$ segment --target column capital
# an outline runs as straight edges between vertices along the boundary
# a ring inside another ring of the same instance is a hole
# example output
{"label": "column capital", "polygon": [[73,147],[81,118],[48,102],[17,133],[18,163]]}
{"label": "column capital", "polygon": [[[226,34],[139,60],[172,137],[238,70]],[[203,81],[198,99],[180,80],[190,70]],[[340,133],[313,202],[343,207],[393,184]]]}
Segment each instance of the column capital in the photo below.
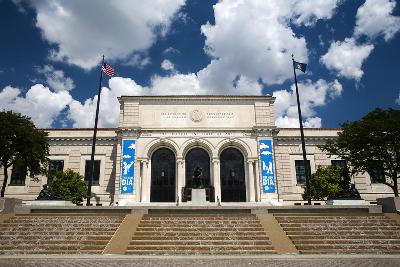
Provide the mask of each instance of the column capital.
{"label": "column capital", "polygon": [[252,164],[256,163],[255,162],[255,159],[247,159],[247,163]]}
{"label": "column capital", "polygon": [[220,162],[221,161],[217,158],[213,158],[212,161],[213,164],[219,164]]}

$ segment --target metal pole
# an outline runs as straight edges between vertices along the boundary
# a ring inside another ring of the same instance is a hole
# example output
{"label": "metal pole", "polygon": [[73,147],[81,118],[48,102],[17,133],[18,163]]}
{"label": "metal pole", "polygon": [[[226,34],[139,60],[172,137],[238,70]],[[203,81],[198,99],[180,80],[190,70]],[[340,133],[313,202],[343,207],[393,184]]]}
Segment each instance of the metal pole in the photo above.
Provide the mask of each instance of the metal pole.
{"label": "metal pole", "polygon": [[303,127],[302,120],[301,110],[300,105],[298,89],[296,72],[295,69],[295,65],[293,56],[292,54],[292,59],[293,67],[295,82],[296,94],[297,100],[298,112],[300,128],[302,146],[303,156],[303,161],[305,174],[306,182],[306,196],[308,204],[309,205],[311,205],[311,199],[310,184],[310,180],[308,167],[307,160],[305,144]]}
{"label": "metal pole", "polygon": [[[100,76],[98,94],[97,105],[95,119],[94,130],[92,143],[91,164],[91,165],[88,184],[87,201],[86,206],[91,206],[90,200],[91,196],[91,188],[93,183],[94,169],[94,161],[95,149],[97,132],[98,118],[99,110],[99,106],[101,93],[102,83],[102,79],[103,73],[101,68],[100,69]],[[102,67],[104,64],[104,56],[103,54],[102,63]]]}

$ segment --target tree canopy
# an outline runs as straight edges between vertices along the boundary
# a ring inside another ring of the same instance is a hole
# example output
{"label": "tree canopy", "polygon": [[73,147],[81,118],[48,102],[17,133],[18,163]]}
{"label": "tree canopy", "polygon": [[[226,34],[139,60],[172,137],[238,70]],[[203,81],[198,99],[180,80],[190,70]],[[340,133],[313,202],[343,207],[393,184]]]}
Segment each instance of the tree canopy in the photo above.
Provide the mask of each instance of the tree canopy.
{"label": "tree canopy", "polygon": [[400,110],[392,109],[384,110],[377,108],[366,115],[360,120],[353,122],[346,122],[342,124],[342,131],[338,133],[337,139],[329,140],[319,148],[333,155],[337,155],[348,162],[352,173],[362,172],[366,172],[378,179],[378,181],[390,187],[393,191],[395,196],[399,196],[398,185],[398,180],[400,177]]}
{"label": "tree canopy", "polygon": [[45,172],[48,160],[49,151],[49,147],[47,139],[47,132],[36,128],[34,124],[29,117],[10,111],[1,111],[0,116],[0,167],[3,167],[4,173],[4,178],[1,190],[1,197],[4,197],[5,190],[8,179],[8,169],[14,165],[14,168],[18,168],[23,173],[29,174],[30,178]]}
{"label": "tree canopy", "polygon": [[71,201],[74,203],[80,203],[85,196],[86,198],[87,190],[87,186],[83,176],[76,172],[68,168],[67,170],[54,173],[49,175],[49,180],[51,181],[49,184],[50,189],[55,191],[60,194],[63,200]]}

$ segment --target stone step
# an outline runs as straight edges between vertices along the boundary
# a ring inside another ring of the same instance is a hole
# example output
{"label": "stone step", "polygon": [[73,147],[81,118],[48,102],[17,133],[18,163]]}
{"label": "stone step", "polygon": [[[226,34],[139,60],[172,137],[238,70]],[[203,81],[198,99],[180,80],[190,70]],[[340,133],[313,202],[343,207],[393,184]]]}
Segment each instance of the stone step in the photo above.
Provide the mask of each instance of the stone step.
{"label": "stone step", "polygon": [[186,249],[184,250],[142,250],[127,250],[124,254],[131,255],[256,255],[273,254],[277,253],[273,250],[244,250],[246,249],[238,250],[200,250],[194,249],[190,250]]}
{"label": "stone step", "polygon": [[242,226],[251,227],[259,227],[260,223],[252,221],[252,222],[245,223],[233,222],[223,222],[218,221],[214,222],[162,222],[156,223],[152,222],[152,223],[147,222],[143,223],[142,222],[137,226],[140,227],[167,227],[171,226],[180,227],[189,227],[193,226],[200,227],[204,226],[207,227],[244,227]]}
{"label": "stone step", "polygon": [[[324,239],[323,241],[326,245],[326,243],[331,244],[371,244],[369,245],[378,244],[389,244],[400,245],[400,239]],[[322,243],[322,239],[299,239],[295,240],[291,239],[295,245],[311,245],[315,244],[317,245]]]}
{"label": "stone step", "polygon": [[47,245],[57,244],[71,244],[92,245],[104,245],[104,246],[108,244],[109,240],[81,240],[77,239],[73,240],[74,239],[66,240],[50,240],[46,239],[40,240],[32,240],[22,239],[18,238],[18,240],[8,239],[10,240],[0,240],[0,245],[9,245],[21,243],[24,244]]}
{"label": "stone step", "polygon": [[400,229],[400,225],[390,222],[381,222],[377,223],[363,222],[342,222],[338,223],[280,223],[281,227],[316,227],[324,225],[328,225],[333,227],[338,226],[349,226],[347,227],[353,226],[357,226],[355,227],[362,226],[381,226],[386,227],[384,226],[399,227]]}
{"label": "stone step", "polygon": [[237,231],[245,231],[250,232],[257,231],[261,231],[265,230],[261,227],[234,227],[236,228],[228,227],[208,227],[200,226],[184,227],[167,226],[163,227],[137,227],[137,231],[141,231],[143,232],[148,231],[152,232],[153,231],[160,231],[164,232],[173,231],[181,231],[181,230],[185,232],[188,231],[199,231],[203,232],[205,231],[209,232],[222,231],[236,232]]}
{"label": "stone step", "polygon": [[352,230],[361,231],[390,231],[388,230],[396,231],[400,231],[400,225],[399,227],[395,226],[383,226],[385,227],[379,226],[365,226],[361,225],[357,226],[343,226],[321,225],[316,225],[318,226],[308,227],[282,227],[284,231],[337,231],[354,231]]}
{"label": "stone step", "polygon": [[69,234],[65,235],[49,236],[41,234],[33,235],[25,235],[21,234],[19,235],[5,235],[1,236],[4,240],[17,238],[20,240],[56,240],[106,240],[110,240],[112,236],[113,235],[80,235],[78,236]]}
{"label": "stone step", "polygon": [[296,248],[299,250],[304,250],[325,249],[354,249],[352,250],[361,249],[369,249],[367,248],[376,249],[383,249],[399,250],[400,252],[400,245],[386,244],[379,244],[377,243],[373,245],[369,244],[351,244],[347,243],[337,244],[329,244],[323,243],[325,244],[296,244]]}
{"label": "stone step", "polygon": [[45,250],[29,250],[13,249],[11,250],[0,250],[0,255],[12,255],[31,254],[101,254],[103,250],[57,250],[53,249]]}
{"label": "stone step", "polygon": [[365,235],[353,234],[353,233],[345,235],[329,235],[331,236],[325,235],[316,235],[314,232],[313,234],[299,235],[290,235],[290,239],[295,240],[321,240],[321,242],[325,242],[325,240],[329,240],[344,239],[349,240],[353,239],[366,240],[371,240],[388,239],[392,239],[393,237],[394,236],[378,234],[374,235]]}
{"label": "stone step", "polygon": [[390,229],[386,230],[387,229],[373,230],[361,230],[355,229],[350,231],[348,230],[336,230],[332,229],[331,231],[318,231],[311,229],[306,230],[302,229],[298,229],[300,230],[295,230],[285,231],[287,235],[291,236],[292,235],[309,235],[322,236],[327,235],[331,236],[350,235],[378,235],[391,236],[400,237],[400,232],[391,230]]}
{"label": "stone step", "polygon": [[4,231],[0,233],[0,237],[2,238],[5,236],[27,235],[35,235],[50,236],[71,235],[98,235],[96,234],[103,235],[113,235],[115,232],[115,230],[109,231],[102,231],[101,229],[97,229],[89,231],[73,230],[64,230],[66,231],[60,230],[42,230],[44,231],[36,230],[32,229],[31,231],[26,231],[17,233],[14,231]]}
{"label": "stone step", "polygon": [[235,235],[237,236],[232,235],[226,236],[228,235],[206,235],[202,236],[198,235],[189,235],[185,236],[179,235],[171,235],[167,236],[155,235],[133,236],[132,240],[165,240],[169,241],[180,240],[195,240],[193,241],[202,240],[209,240],[212,238],[213,241],[216,241],[231,240],[232,238],[244,240],[258,241],[269,240],[269,239],[265,234],[259,236],[255,235],[251,236],[247,235],[241,235],[243,236]]}
{"label": "stone step", "polygon": [[258,245],[266,245],[270,246],[272,245],[271,241],[267,240],[260,241],[248,240],[216,240],[211,240],[161,240],[157,241],[139,240],[135,240],[131,241],[128,247],[133,246],[147,246],[151,245],[170,246],[195,246],[214,245],[218,246],[225,245],[241,245],[245,246]]}
{"label": "stone step", "polygon": [[128,246],[128,250],[132,251],[139,250],[150,250],[155,251],[153,250],[172,251],[190,250],[203,251],[215,251],[219,250],[221,251],[228,250],[232,251],[249,250],[273,250],[272,246],[264,245],[233,245],[225,244],[220,246],[216,245],[197,245],[193,246],[177,245],[173,246],[167,245],[142,245],[138,246],[130,245]]}
{"label": "stone step", "polygon": [[47,245],[29,244],[15,244],[13,245],[0,245],[0,251],[7,250],[12,250],[16,249],[21,250],[33,250],[31,251],[40,250],[51,250],[55,249],[60,250],[103,250],[105,246],[106,245],[96,245],[90,244],[92,245],[76,244],[51,244]]}
{"label": "stone step", "polygon": [[220,231],[208,232],[204,231],[202,232],[200,231],[196,232],[188,230],[189,231],[166,231],[168,232],[160,231],[137,231],[135,232],[135,236],[192,236],[194,235],[199,236],[199,235],[212,237],[215,236],[225,235],[226,236],[264,236],[266,235],[264,231],[247,231],[243,232],[237,231]]}
{"label": "stone step", "polygon": [[357,224],[370,223],[374,224],[385,223],[391,223],[396,224],[395,222],[389,219],[368,220],[358,219],[344,219],[340,220],[335,218],[330,220],[321,218],[307,219],[307,220],[299,218],[294,218],[292,219],[288,219],[284,220],[282,219],[278,219],[276,220],[280,223],[314,223],[341,224],[351,224],[355,223]]}
{"label": "stone step", "polygon": [[0,224],[0,228],[11,227],[43,227],[41,228],[48,227],[112,227],[116,228],[121,224],[119,223],[76,223],[78,222],[72,223],[60,223],[62,222],[54,223],[43,223],[25,222],[23,223],[4,223]]}
{"label": "stone step", "polygon": [[328,249],[308,250],[300,250],[301,255],[302,254],[400,254],[400,250],[393,250],[389,249],[385,250],[375,249],[369,248],[371,249]]}
{"label": "stone step", "polygon": [[114,231],[119,227],[97,227],[93,226],[81,227],[70,227],[67,225],[63,225],[65,226],[57,227],[33,227],[35,226],[27,227],[7,227],[1,228],[0,226],[0,233],[5,231],[24,232],[29,232],[33,230],[36,231],[46,232],[59,231],[77,231],[75,230],[84,231],[94,231],[98,230],[105,231]]}

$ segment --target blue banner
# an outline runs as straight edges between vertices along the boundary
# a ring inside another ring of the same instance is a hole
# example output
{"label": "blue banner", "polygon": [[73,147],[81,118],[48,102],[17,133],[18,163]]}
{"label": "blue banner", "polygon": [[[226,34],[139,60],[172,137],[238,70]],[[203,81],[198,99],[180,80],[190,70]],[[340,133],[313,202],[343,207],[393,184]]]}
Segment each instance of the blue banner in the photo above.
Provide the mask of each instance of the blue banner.
{"label": "blue banner", "polygon": [[134,191],[134,170],[135,172],[134,166],[135,158],[136,144],[136,140],[123,140],[122,143],[122,148],[121,171],[121,192],[122,194],[129,193],[133,193]]}
{"label": "blue banner", "polygon": [[261,173],[263,193],[274,193],[275,191],[275,181],[274,168],[273,153],[272,140],[259,140],[260,154]]}

